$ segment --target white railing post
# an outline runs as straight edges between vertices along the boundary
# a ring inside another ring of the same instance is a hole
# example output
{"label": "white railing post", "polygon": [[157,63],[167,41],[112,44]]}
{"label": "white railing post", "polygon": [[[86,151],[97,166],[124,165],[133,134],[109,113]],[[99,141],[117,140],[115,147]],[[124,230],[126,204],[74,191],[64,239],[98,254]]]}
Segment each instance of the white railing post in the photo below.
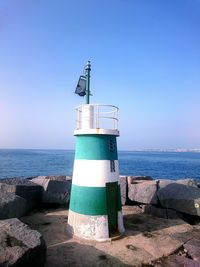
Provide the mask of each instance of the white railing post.
{"label": "white railing post", "polygon": [[117,124],[116,129],[118,129],[118,124],[119,120],[118,115],[118,111],[119,111],[117,107]]}
{"label": "white railing post", "polygon": [[79,108],[76,108],[76,128],[79,129]]}
{"label": "white railing post", "polygon": [[79,116],[78,125],[79,129],[81,129],[81,108],[79,108],[78,111]]}
{"label": "white railing post", "polygon": [[97,104],[96,108],[97,106],[96,115],[96,127],[98,130],[99,126],[99,106],[98,104]]}
{"label": "white railing post", "polygon": [[116,129],[116,114],[115,116],[116,109],[114,109],[113,114],[113,119],[114,117],[113,122],[113,128]]}

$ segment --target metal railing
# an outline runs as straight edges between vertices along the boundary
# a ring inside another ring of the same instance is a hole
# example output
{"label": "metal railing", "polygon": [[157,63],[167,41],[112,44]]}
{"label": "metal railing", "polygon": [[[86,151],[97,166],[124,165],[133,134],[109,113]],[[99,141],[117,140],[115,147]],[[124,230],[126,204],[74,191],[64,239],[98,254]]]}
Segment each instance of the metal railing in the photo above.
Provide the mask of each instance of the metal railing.
{"label": "metal railing", "polygon": [[[100,129],[100,128],[112,130],[118,130],[118,107],[112,105],[96,104],[91,104],[87,105],[82,105],[77,107],[76,110],[76,129],[78,130],[83,129],[83,120],[84,120],[88,121],[90,125],[88,128],[93,129]],[[85,114],[84,109],[87,107],[89,111]]]}

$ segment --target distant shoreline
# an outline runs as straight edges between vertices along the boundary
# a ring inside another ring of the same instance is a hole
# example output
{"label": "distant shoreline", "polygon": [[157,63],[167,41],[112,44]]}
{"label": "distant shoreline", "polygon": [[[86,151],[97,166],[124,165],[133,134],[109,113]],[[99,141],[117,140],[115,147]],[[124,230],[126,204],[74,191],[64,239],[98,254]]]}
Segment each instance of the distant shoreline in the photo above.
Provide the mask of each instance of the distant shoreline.
{"label": "distant shoreline", "polygon": [[[183,152],[185,153],[190,152],[200,153],[200,148],[196,148],[198,149],[144,149],[126,150],[117,150],[120,152],[165,152],[167,153],[172,152],[176,153]],[[2,150],[38,150],[55,151],[75,151],[75,149],[66,149],[48,148],[0,148],[0,152]]]}

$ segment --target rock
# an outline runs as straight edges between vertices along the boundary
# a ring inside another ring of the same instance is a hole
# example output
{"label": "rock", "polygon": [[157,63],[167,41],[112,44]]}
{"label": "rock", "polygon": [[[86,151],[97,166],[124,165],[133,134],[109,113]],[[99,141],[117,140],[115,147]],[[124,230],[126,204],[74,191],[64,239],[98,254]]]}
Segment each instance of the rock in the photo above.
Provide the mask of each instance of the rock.
{"label": "rock", "polygon": [[176,181],[175,180],[165,179],[159,179],[161,180],[157,180],[158,190],[163,188],[170,184],[176,183]]}
{"label": "rock", "polygon": [[146,205],[144,209],[144,213],[149,214],[156,217],[163,218],[167,219],[167,209],[159,208],[158,208],[152,205]]}
{"label": "rock", "polygon": [[127,196],[127,177],[125,176],[121,176],[120,175],[119,180],[121,195],[121,199],[122,205],[125,205]]}
{"label": "rock", "polygon": [[145,204],[157,204],[158,200],[157,199],[157,193],[156,195],[157,189],[157,182],[155,181],[147,181],[137,184],[129,184],[128,189],[128,196],[131,201],[133,201]]}
{"label": "rock", "polygon": [[128,185],[129,184],[131,184],[136,182],[137,181],[143,180],[144,181],[149,181],[150,179],[150,181],[154,179],[150,176],[127,176]]}
{"label": "rock", "polygon": [[196,179],[190,178],[186,178],[188,179],[180,179],[176,181],[176,182],[184,185],[198,187],[198,183]]}
{"label": "rock", "polygon": [[192,259],[200,262],[200,240],[194,238],[190,240],[184,244],[184,250],[185,248],[188,254]]}
{"label": "rock", "polygon": [[153,263],[155,264],[152,266],[159,267],[200,267],[200,263],[196,261],[189,259],[183,256],[173,255],[162,260],[157,263]]}
{"label": "rock", "polygon": [[158,182],[158,189],[164,188],[166,186],[170,184],[176,183],[181,184],[188,186],[198,187],[198,184],[196,180],[191,178],[187,178],[189,179],[181,179],[177,180],[163,179],[157,180]]}
{"label": "rock", "polygon": [[154,205],[146,205],[144,209],[144,212],[147,214],[161,218],[170,219],[184,219],[183,215],[180,213],[176,211],[171,209],[167,209],[153,206]]}
{"label": "rock", "polygon": [[161,205],[166,208],[170,208],[187,214],[200,216],[200,189],[192,186],[188,186],[181,184],[176,183],[172,183],[158,190],[157,194]]}
{"label": "rock", "polygon": [[67,204],[69,203],[71,187],[71,180],[69,177],[63,176],[39,176],[31,180],[34,183],[39,185],[43,187],[42,202],[45,203],[63,204]]}
{"label": "rock", "polygon": [[19,218],[23,216],[25,214],[26,210],[26,200],[18,196],[13,193],[5,192],[0,191],[0,219],[6,219],[15,217]]}
{"label": "rock", "polygon": [[10,266],[17,267],[40,267],[44,266],[45,261],[46,257],[46,245],[44,240],[40,233],[35,230],[31,230],[27,225],[18,220],[19,219],[13,218],[15,219],[11,219],[0,221],[0,266],[3,267],[12,267]]}
{"label": "rock", "polygon": [[41,200],[42,194],[42,190],[43,190],[41,186],[35,184],[29,180],[28,179],[14,178],[11,178],[7,179],[1,179],[0,182],[0,191],[5,192],[10,192],[14,193],[19,196],[25,199],[26,199],[26,211],[28,211],[39,204]]}
{"label": "rock", "polygon": [[187,221],[184,215],[180,212],[176,211],[172,209],[166,209],[167,215],[167,219],[183,219],[181,220]]}
{"label": "rock", "polygon": [[147,214],[149,214],[156,217],[167,219],[172,219],[176,220],[180,219],[185,220],[184,216],[181,213],[171,209],[167,209],[153,206],[154,205],[146,205],[144,209],[144,212]]}

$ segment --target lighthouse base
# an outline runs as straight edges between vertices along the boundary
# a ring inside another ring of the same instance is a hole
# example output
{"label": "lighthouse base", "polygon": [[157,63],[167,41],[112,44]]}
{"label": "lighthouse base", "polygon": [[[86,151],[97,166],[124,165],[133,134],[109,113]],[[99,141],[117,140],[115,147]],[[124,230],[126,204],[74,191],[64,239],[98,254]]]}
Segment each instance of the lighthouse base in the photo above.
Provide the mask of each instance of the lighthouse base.
{"label": "lighthouse base", "polygon": [[107,241],[116,236],[117,235],[123,234],[125,230],[123,225],[123,221],[122,212],[118,210],[118,230],[116,234],[111,236],[109,232],[108,217],[107,215],[99,215],[97,216],[85,215],[74,212],[71,210],[69,210],[68,219],[68,231],[73,235],[82,238],[90,240],[103,241]]}

